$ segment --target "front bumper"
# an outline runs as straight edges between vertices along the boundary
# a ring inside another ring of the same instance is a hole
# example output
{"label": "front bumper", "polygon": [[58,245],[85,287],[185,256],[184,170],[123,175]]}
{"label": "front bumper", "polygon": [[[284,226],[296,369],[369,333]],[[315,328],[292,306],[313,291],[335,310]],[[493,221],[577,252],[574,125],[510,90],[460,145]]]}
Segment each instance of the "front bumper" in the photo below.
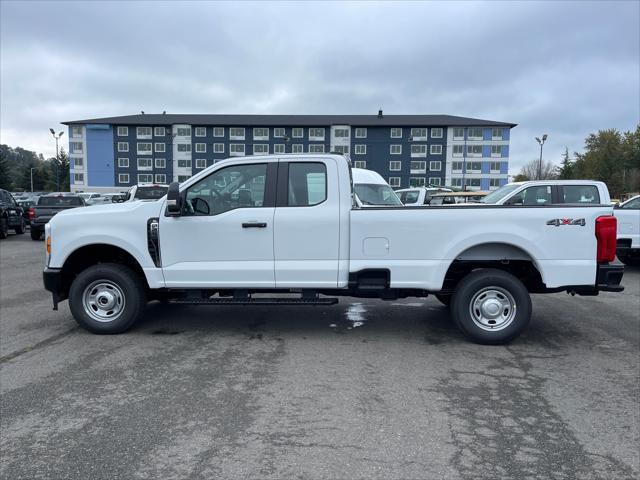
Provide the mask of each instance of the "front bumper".
{"label": "front bumper", "polygon": [[52,293],[53,306],[54,310],[57,310],[57,306],[59,302],[65,300],[67,297],[67,293],[64,288],[62,278],[62,269],[50,268],[46,267],[43,272],[43,281],[45,289]]}
{"label": "front bumper", "polygon": [[596,287],[599,291],[620,292],[624,290],[624,286],[620,285],[624,272],[624,265],[619,263],[614,264],[602,264],[598,265],[596,279]]}

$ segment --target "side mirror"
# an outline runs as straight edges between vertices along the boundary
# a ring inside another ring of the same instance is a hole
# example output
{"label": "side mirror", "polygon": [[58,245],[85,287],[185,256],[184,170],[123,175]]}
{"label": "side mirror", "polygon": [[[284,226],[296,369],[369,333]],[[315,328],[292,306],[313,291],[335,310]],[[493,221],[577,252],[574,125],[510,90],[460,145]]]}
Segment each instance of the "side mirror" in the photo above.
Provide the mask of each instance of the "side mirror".
{"label": "side mirror", "polygon": [[167,211],[168,215],[173,216],[180,216],[182,211],[182,199],[180,195],[178,182],[173,182],[168,186],[167,199]]}

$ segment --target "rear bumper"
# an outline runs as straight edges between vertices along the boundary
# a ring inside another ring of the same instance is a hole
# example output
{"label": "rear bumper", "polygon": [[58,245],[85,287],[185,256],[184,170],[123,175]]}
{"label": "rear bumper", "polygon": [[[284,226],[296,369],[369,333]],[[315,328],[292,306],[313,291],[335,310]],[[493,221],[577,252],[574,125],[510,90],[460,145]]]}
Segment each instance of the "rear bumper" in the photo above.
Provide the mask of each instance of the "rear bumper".
{"label": "rear bumper", "polygon": [[67,298],[67,295],[64,289],[62,279],[62,273],[61,269],[51,268],[46,267],[43,272],[43,282],[46,290],[52,293],[52,297],[54,310],[57,310],[57,304]]}
{"label": "rear bumper", "polygon": [[596,287],[598,291],[620,292],[624,290],[624,287],[620,285],[624,272],[624,265],[618,263],[614,264],[602,264],[598,265],[596,279]]}

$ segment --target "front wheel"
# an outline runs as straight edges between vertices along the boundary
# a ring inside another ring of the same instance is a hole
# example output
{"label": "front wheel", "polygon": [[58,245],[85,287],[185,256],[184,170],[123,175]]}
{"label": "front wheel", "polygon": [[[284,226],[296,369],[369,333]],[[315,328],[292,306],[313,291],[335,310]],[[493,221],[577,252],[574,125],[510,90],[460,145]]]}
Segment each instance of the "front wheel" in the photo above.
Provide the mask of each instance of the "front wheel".
{"label": "front wheel", "polygon": [[71,312],[78,323],[87,330],[97,334],[112,334],[121,333],[129,329],[141,315],[146,304],[146,293],[141,279],[129,268],[123,265],[106,263],[92,266],[82,272],[74,279],[69,292],[69,303]]}
{"label": "front wheel", "polygon": [[0,239],[6,239],[8,236],[8,221],[5,217],[1,217],[3,218],[0,218]]}
{"label": "front wheel", "polygon": [[483,269],[472,272],[459,282],[451,301],[451,313],[454,321],[461,331],[475,342],[483,344],[506,344],[521,334],[530,322],[532,309],[530,296],[526,288],[519,279],[507,272],[495,269]]}
{"label": "front wheel", "polygon": [[20,224],[17,226],[16,226],[14,230],[16,234],[24,234],[26,227],[24,218],[22,218]]}

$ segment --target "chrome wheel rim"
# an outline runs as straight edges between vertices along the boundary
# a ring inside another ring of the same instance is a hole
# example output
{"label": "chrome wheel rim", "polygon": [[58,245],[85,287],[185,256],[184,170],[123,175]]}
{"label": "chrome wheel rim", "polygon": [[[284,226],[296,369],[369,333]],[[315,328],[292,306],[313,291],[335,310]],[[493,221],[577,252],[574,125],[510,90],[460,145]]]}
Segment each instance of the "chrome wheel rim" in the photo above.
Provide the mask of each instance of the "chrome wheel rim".
{"label": "chrome wheel rim", "polygon": [[83,306],[86,313],[93,319],[99,322],[110,322],[116,320],[123,312],[125,305],[125,297],[121,288],[113,282],[106,280],[99,280],[92,283],[85,288],[83,295]]}
{"label": "chrome wheel rim", "polygon": [[498,331],[506,328],[512,323],[515,318],[517,308],[515,300],[511,294],[506,290],[500,287],[490,286],[483,289],[476,293],[471,300],[469,308],[471,317],[475,325],[485,331]]}

